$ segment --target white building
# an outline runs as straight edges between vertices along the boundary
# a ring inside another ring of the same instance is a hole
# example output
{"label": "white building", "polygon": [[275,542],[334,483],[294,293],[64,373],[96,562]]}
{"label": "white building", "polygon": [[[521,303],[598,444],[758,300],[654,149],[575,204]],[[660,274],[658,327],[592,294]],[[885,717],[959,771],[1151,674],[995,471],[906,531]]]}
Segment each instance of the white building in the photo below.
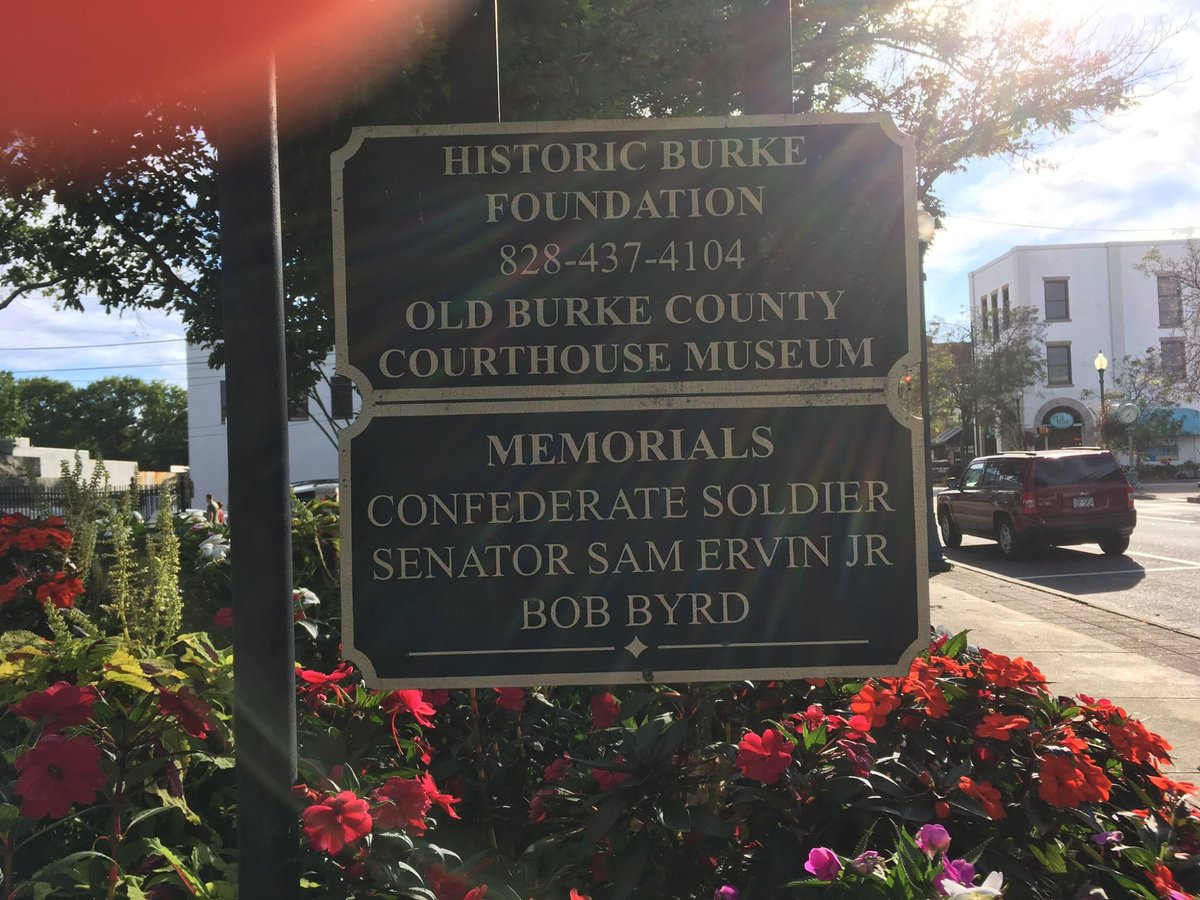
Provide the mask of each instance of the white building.
{"label": "white building", "polygon": [[[1095,444],[1101,378],[1094,362],[1100,351],[1107,358],[1106,387],[1111,394],[1124,357],[1143,358],[1148,347],[1160,350],[1165,365],[1183,367],[1185,356],[1178,285],[1173,277],[1137,268],[1155,246],[1166,257],[1180,257],[1184,251],[1185,241],[1018,246],[968,275],[973,315],[989,329],[1002,328],[1012,307],[1033,306],[1046,324],[1046,382],[1026,389],[1022,398],[1022,416],[1026,432],[1036,434],[1038,448]],[[1200,461],[1200,435],[1184,433],[1174,446],[1139,449],[1145,461]],[[1186,431],[1196,432],[1198,397],[1183,401]]]}
{"label": "white building", "polygon": [[[195,346],[188,346],[188,406],[189,460],[194,489],[194,502],[202,501],[206,494],[228,501],[228,455],[225,416],[227,388],[224,369],[210,369],[207,363],[208,351]],[[345,425],[359,410],[359,399],[349,380],[332,374],[317,385],[321,403],[309,401],[297,404],[290,412],[288,435],[291,480],[293,484],[305,482],[337,482],[338,462],[336,445],[330,438],[338,427]],[[334,364],[332,354],[326,361],[325,372],[333,372]]]}

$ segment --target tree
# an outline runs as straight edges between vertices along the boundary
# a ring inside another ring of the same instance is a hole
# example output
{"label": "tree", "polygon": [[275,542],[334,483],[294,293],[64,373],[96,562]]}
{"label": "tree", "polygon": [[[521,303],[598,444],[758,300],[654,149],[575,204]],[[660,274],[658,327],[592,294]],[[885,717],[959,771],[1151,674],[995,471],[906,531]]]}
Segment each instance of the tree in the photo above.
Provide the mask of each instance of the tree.
{"label": "tree", "polygon": [[[938,177],[985,156],[1031,159],[1039,147],[1083,116],[1099,116],[1129,103],[1133,87],[1154,75],[1155,53],[1171,32],[1159,26],[1100,40],[1080,26],[1020,21],[1010,11],[985,28],[976,25],[976,0],[921,5],[895,0],[808,0],[793,4],[793,92],[797,110],[882,109],[917,138],[919,196],[934,213],[941,209],[933,190]],[[0,307],[25,294],[42,293],[76,309],[91,294],[107,309],[150,307],[172,310],[183,318],[190,341],[211,349],[210,364],[222,362],[221,310],[217,295],[218,246],[213,151],[206,141],[205,116],[197,106],[148,102],[146,117],[133,132],[114,133],[95,123],[80,123],[81,148],[74,157],[16,126],[0,135]],[[716,0],[621,0],[600,4],[576,0],[507,0],[501,6],[503,96],[506,120],[611,116],[728,114],[742,108],[739,74],[752,43],[732,41],[738,11],[748,4]],[[347,139],[349,125],[448,121],[449,109],[438,36],[429,35],[430,53],[398,73],[362,69],[359,93],[317,127],[285,64],[280,69],[281,121],[285,127],[303,119],[306,127],[291,129],[281,148],[289,384],[293,395],[312,390],[332,344],[329,177],[328,156]],[[123,160],[97,173],[69,161],[83,157]]]}
{"label": "tree", "polygon": [[0,439],[10,439],[24,435],[28,423],[28,419],[20,402],[20,396],[16,380],[11,372],[0,371]]}
{"label": "tree", "polygon": [[167,470],[171,465],[187,463],[186,390],[162,381],[148,382],[129,377],[112,377],[98,380],[78,390],[66,382],[45,378],[28,379],[18,383],[22,409],[29,422],[28,435],[34,444],[85,450],[108,459],[127,459],[136,461],[142,470]]}
{"label": "tree", "polygon": [[1141,414],[1134,426],[1125,426],[1109,415],[1102,424],[1103,435],[1111,445],[1118,447],[1123,444],[1135,454],[1137,449],[1175,443],[1182,430],[1183,424],[1175,415],[1180,399],[1179,388],[1170,373],[1165,372],[1160,352],[1155,348],[1147,348],[1144,358],[1124,356],[1113,378],[1113,398],[1138,405]]}
{"label": "tree", "polygon": [[1171,371],[1164,376],[1161,369],[1165,361],[1157,357],[1158,375],[1174,383],[1182,394],[1200,395],[1200,242],[1191,239],[1186,241],[1180,254],[1165,252],[1159,247],[1153,248],[1136,267],[1144,273],[1167,281],[1160,281],[1160,306],[1173,295],[1174,310],[1160,310],[1160,321],[1175,321],[1176,334],[1182,337],[1182,358],[1167,362]]}
{"label": "tree", "polygon": [[[1024,389],[1041,381],[1045,375],[1044,343],[1045,327],[1034,307],[1017,306],[1010,310],[1007,319],[998,330],[988,328],[986,322],[974,319],[970,327],[936,320],[931,326],[930,383],[930,403],[935,417],[956,411],[962,424],[972,421],[980,425],[991,424],[1006,448],[1022,448],[1026,444],[1019,401]],[[962,346],[969,346],[971,352],[964,352]]]}

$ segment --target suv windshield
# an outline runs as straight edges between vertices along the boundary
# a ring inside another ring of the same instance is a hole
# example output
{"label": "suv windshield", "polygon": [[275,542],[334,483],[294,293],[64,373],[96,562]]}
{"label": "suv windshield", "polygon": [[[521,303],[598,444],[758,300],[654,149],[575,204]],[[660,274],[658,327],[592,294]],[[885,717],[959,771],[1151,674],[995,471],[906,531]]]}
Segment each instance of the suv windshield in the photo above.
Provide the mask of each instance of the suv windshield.
{"label": "suv windshield", "polygon": [[1123,475],[1117,465],[1114,457],[1109,454],[1097,454],[1038,460],[1035,473],[1035,486],[1045,487],[1084,483],[1119,482],[1123,480]]}

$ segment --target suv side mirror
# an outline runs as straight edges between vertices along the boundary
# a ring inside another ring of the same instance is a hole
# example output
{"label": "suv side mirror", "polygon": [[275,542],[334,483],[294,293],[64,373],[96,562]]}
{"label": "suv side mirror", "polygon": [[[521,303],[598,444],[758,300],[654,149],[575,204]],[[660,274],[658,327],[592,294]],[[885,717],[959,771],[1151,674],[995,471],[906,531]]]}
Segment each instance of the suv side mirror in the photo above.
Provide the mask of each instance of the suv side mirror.
{"label": "suv side mirror", "polygon": [[949,476],[946,481],[946,485],[947,489],[955,489],[959,488],[960,480],[959,476]]}

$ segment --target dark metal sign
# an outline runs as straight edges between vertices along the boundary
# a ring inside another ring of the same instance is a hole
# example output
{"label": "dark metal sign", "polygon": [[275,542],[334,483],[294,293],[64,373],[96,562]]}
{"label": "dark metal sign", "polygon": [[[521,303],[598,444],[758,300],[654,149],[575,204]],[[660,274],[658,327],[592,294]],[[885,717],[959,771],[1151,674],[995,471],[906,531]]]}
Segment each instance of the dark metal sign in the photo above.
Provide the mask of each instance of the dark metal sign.
{"label": "dark metal sign", "polygon": [[338,367],[364,394],[363,413],[341,440],[344,651],[379,686],[607,682],[899,672],[927,637],[927,577],[919,419],[912,418],[898,387],[919,354],[912,149],[886,118],[875,116],[787,117],[359,129],[333,160]]}

